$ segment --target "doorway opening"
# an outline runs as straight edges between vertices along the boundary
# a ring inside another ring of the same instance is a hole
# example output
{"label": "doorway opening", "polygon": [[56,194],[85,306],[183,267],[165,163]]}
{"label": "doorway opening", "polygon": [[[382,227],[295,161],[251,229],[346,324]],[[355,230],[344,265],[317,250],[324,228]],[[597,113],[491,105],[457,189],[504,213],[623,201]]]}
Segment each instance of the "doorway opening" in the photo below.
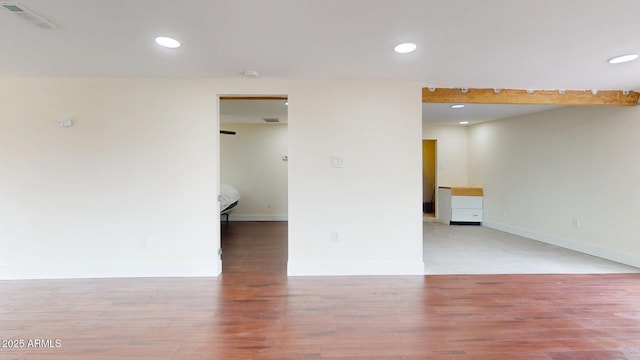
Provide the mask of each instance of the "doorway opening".
{"label": "doorway opening", "polygon": [[436,178],[437,140],[422,140],[422,172],[423,194],[423,216],[425,220],[430,220],[432,221],[436,219],[436,188],[437,190]]}
{"label": "doorway opening", "polygon": [[222,266],[222,273],[245,271],[266,273],[282,272],[286,275],[288,219],[288,102],[287,96],[225,96],[220,98],[219,116],[220,128],[220,190],[233,188],[237,195],[238,199],[236,204],[226,212],[221,212],[220,239]]}

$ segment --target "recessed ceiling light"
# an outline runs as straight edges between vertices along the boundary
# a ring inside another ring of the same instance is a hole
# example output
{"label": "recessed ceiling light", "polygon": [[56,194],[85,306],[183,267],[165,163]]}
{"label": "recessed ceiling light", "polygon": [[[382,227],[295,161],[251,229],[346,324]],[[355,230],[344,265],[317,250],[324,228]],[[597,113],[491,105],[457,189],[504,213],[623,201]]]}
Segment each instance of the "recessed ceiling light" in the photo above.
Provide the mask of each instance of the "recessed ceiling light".
{"label": "recessed ceiling light", "polygon": [[450,106],[452,107],[450,108],[456,109],[460,108],[464,108],[466,106],[463,104],[455,104]]}
{"label": "recessed ceiling light", "polygon": [[469,122],[467,121],[460,121],[459,124],[464,125],[469,124]]}
{"label": "recessed ceiling light", "polygon": [[166,37],[157,37],[156,36],[155,41],[158,45],[168,48],[177,48],[181,45],[179,41],[172,38]]}
{"label": "recessed ceiling light", "polygon": [[612,58],[607,61],[612,64],[616,64],[628,62],[635,60],[640,56],[637,54],[629,54],[625,55],[619,56]]}
{"label": "recessed ceiling light", "polygon": [[413,43],[403,43],[398,45],[394,47],[395,52],[402,54],[410,53],[416,50],[417,46]]}
{"label": "recessed ceiling light", "polygon": [[255,78],[259,77],[259,73],[257,71],[253,70],[248,70],[244,71],[244,76],[247,77],[251,78]]}

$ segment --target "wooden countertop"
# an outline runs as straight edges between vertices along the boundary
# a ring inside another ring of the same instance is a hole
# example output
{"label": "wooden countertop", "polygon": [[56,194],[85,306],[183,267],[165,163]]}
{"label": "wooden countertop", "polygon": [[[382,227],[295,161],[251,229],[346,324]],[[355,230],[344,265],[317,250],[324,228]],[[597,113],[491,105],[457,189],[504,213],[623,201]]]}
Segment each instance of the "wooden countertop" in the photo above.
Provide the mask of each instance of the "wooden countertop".
{"label": "wooden countertop", "polygon": [[439,188],[447,189],[451,189],[451,195],[454,196],[483,196],[483,188],[469,187],[457,187],[439,186]]}

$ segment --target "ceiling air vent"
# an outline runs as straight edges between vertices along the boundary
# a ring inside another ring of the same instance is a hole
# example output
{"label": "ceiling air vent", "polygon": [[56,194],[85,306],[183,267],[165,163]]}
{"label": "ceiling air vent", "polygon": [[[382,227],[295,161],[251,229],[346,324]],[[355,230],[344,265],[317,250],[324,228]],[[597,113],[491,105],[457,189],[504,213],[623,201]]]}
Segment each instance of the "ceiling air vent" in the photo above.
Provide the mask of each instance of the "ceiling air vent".
{"label": "ceiling air vent", "polygon": [[278,123],[281,121],[277,118],[263,118],[262,120],[268,123]]}
{"label": "ceiling air vent", "polygon": [[18,3],[11,1],[0,1],[0,6],[14,14],[20,16],[21,18],[42,29],[56,29],[57,26],[44,18],[34,13]]}

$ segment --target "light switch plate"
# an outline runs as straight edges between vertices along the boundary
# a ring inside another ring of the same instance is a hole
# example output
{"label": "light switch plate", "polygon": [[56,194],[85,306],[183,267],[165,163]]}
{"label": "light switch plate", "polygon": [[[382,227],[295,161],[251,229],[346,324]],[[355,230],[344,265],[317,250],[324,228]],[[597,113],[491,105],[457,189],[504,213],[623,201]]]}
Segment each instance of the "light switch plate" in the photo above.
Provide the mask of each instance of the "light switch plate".
{"label": "light switch plate", "polygon": [[342,156],[340,155],[332,155],[331,160],[331,166],[334,168],[342,168],[344,163],[344,160]]}

